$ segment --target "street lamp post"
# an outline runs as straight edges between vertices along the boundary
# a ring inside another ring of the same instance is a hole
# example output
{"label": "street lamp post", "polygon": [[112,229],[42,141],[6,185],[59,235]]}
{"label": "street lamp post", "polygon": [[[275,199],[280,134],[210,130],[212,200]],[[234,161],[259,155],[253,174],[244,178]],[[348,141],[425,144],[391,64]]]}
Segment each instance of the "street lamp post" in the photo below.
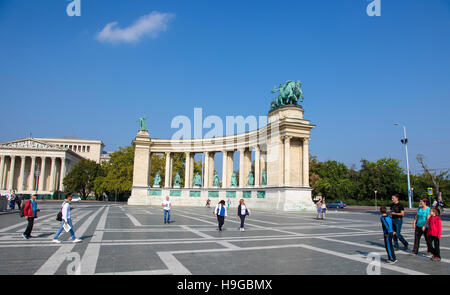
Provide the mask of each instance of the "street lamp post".
{"label": "street lamp post", "polygon": [[38,164],[35,172],[36,183],[35,186],[35,192],[37,195],[38,187],[38,182],[40,174],[40,167]]}
{"label": "street lamp post", "polygon": [[377,210],[377,190],[374,191],[375,195],[375,210]]}
{"label": "street lamp post", "polygon": [[[401,139],[401,143],[405,145],[406,162],[407,168],[407,176],[408,192],[408,196],[409,208],[412,208],[412,192],[410,182],[410,173],[409,162],[407,145],[408,141],[406,133],[406,126],[403,125],[404,137],[405,138]],[[399,126],[399,123],[394,123],[394,125]]]}

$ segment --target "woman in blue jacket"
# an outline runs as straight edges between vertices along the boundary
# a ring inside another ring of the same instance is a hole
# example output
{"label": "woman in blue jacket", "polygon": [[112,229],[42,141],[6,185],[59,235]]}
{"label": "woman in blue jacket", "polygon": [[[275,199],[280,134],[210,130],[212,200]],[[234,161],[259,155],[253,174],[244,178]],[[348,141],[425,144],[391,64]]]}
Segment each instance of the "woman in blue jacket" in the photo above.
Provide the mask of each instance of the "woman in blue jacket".
{"label": "woman in blue jacket", "polygon": [[214,213],[218,220],[218,228],[219,232],[222,232],[222,227],[224,223],[224,221],[227,215],[227,211],[224,200],[221,200],[217,205],[215,208]]}

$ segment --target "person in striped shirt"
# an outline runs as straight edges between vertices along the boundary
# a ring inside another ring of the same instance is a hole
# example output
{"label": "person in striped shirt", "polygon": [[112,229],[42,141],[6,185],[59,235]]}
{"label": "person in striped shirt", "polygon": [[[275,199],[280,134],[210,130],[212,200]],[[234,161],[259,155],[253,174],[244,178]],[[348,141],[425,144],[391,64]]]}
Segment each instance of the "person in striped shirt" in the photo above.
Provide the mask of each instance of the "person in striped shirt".
{"label": "person in striped shirt", "polygon": [[380,220],[381,220],[384,237],[384,241],[386,250],[388,255],[388,259],[387,263],[389,264],[393,264],[399,262],[397,261],[395,253],[392,241],[393,241],[393,236],[396,234],[393,228],[392,219],[387,215],[387,211],[386,207],[382,206],[380,208],[381,217]]}

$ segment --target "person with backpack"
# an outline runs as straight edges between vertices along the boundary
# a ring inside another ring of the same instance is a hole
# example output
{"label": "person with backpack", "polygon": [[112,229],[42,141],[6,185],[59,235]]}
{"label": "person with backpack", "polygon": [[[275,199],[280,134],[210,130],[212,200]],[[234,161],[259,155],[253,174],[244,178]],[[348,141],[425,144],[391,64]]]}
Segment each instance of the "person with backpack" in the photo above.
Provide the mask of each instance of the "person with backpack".
{"label": "person with backpack", "polygon": [[222,227],[227,216],[227,210],[225,206],[225,201],[223,200],[221,200],[216,206],[214,211],[214,215],[217,217],[218,221],[218,231],[221,232],[222,232]]}
{"label": "person with backpack", "polygon": [[245,217],[249,215],[249,211],[245,204],[244,198],[239,201],[238,210],[238,217],[239,217],[241,222],[240,227],[240,231],[245,231],[244,227]]}
{"label": "person with backpack", "polygon": [[382,206],[380,208],[381,217],[380,218],[382,225],[384,239],[385,247],[386,251],[388,255],[388,259],[387,263],[390,264],[394,264],[398,262],[396,258],[395,252],[392,241],[393,237],[396,233],[394,230],[391,217],[388,216],[386,207]]}
{"label": "person with backpack", "polygon": [[61,216],[61,224],[53,239],[53,242],[58,244],[62,242],[58,240],[58,238],[64,228],[64,226],[70,226],[70,228],[69,232],[71,236],[73,243],[78,243],[82,241],[81,239],[76,238],[74,233],[73,226],[71,218],[71,209],[73,209],[70,205],[72,198],[72,194],[68,193],[66,196],[61,208],[60,214]]}
{"label": "person with backpack", "polygon": [[37,213],[40,211],[37,207],[37,201],[36,203],[37,194],[33,194],[30,199],[30,200],[27,201],[23,207],[23,210],[20,211],[20,214],[26,219],[28,223],[26,228],[22,236],[24,239],[28,239],[32,238],[31,233],[34,225],[34,221],[37,217]]}

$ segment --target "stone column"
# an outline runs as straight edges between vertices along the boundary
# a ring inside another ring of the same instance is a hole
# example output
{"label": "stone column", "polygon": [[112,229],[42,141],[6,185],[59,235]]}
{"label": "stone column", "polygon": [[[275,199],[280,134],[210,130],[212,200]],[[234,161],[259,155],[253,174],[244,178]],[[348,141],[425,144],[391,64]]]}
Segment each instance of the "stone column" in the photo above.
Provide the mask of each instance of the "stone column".
{"label": "stone column", "polygon": [[207,170],[208,172],[209,177],[208,184],[207,182],[208,187],[213,187],[214,175],[214,160],[215,152],[209,152],[209,170]]}
{"label": "stone column", "polygon": [[35,170],[36,162],[36,157],[32,155],[31,160],[30,174],[29,176],[28,189],[29,191],[33,191],[34,189]]}
{"label": "stone column", "polygon": [[228,166],[227,168],[228,160],[228,153],[225,149],[224,151],[222,151],[223,156],[222,163],[222,188],[227,188],[228,186]]}
{"label": "stone column", "polygon": [[255,181],[255,185],[256,187],[260,186],[260,172],[261,174],[260,165],[260,148],[258,144],[256,147],[255,145],[255,176],[254,174]]}
{"label": "stone column", "polygon": [[190,157],[191,152],[185,152],[185,173],[184,186],[185,188],[189,188],[189,183],[190,183],[189,179],[191,179],[190,171],[191,173],[190,164],[191,164]]}
{"label": "stone column", "polygon": [[44,190],[45,192],[45,180],[46,162],[46,157],[41,157],[41,165],[40,169],[39,184],[39,191],[43,192]]}
{"label": "stone column", "polygon": [[24,180],[25,166],[25,162],[26,158],[25,156],[21,156],[21,162],[20,171],[18,188],[19,192],[23,192],[24,190]]}
{"label": "stone column", "polygon": [[245,148],[238,149],[240,154],[239,157],[240,162],[239,163],[239,187],[244,187],[245,181]]}
{"label": "stone column", "polygon": [[290,185],[290,151],[291,147],[290,144],[291,136],[285,136],[284,141],[284,185]]}
{"label": "stone column", "polygon": [[244,180],[243,184],[248,185],[248,177],[249,173],[251,170],[251,151],[249,148],[248,150],[246,149],[244,153],[244,176],[245,182]]}
{"label": "stone column", "polygon": [[308,147],[309,138],[304,138],[303,141],[303,146],[302,151],[303,149],[303,155],[302,159],[303,163],[303,186],[309,187],[309,145]]}
{"label": "stone column", "polygon": [[12,155],[11,158],[10,173],[9,177],[10,175],[9,181],[8,190],[12,191],[14,186],[13,186],[15,170],[15,160],[16,156]]}
{"label": "stone column", "polygon": [[7,156],[0,156],[0,190],[3,190],[3,183],[4,171],[5,157]]}
{"label": "stone column", "polygon": [[171,185],[171,154],[170,152],[166,152],[165,155],[166,155],[165,170],[165,188],[169,188]]}
{"label": "stone column", "polygon": [[227,186],[230,187],[231,183],[231,177],[234,171],[234,155],[235,151],[234,150],[232,151],[228,151],[227,154]]}
{"label": "stone column", "polygon": [[203,185],[201,186],[205,187],[209,187],[209,181],[210,177],[209,172],[210,160],[209,156],[210,152],[204,152],[204,158],[205,162],[203,174],[204,174]]}
{"label": "stone column", "polygon": [[190,172],[189,174],[190,178],[188,179],[189,183],[189,187],[192,188],[193,186],[194,169],[194,155],[195,155],[194,153],[190,153],[190,159],[189,157],[190,165]]}
{"label": "stone column", "polygon": [[[148,131],[140,130],[137,135],[133,143],[135,150],[133,172],[133,187],[149,187],[150,176],[151,168],[151,153],[150,149],[151,143],[150,137]],[[135,195],[132,190],[132,195],[135,196]]]}
{"label": "stone column", "polygon": [[66,174],[66,158],[62,157],[64,158],[61,158],[61,167],[60,178],[60,182],[59,186],[61,191],[64,191],[64,187],[63,180]]}
{"label": "stone column", "polygon": [[51,162],[50,179],[50,184],[49,191],[55,191],[55,181],[56,163],[56,157],[51,157]]}

